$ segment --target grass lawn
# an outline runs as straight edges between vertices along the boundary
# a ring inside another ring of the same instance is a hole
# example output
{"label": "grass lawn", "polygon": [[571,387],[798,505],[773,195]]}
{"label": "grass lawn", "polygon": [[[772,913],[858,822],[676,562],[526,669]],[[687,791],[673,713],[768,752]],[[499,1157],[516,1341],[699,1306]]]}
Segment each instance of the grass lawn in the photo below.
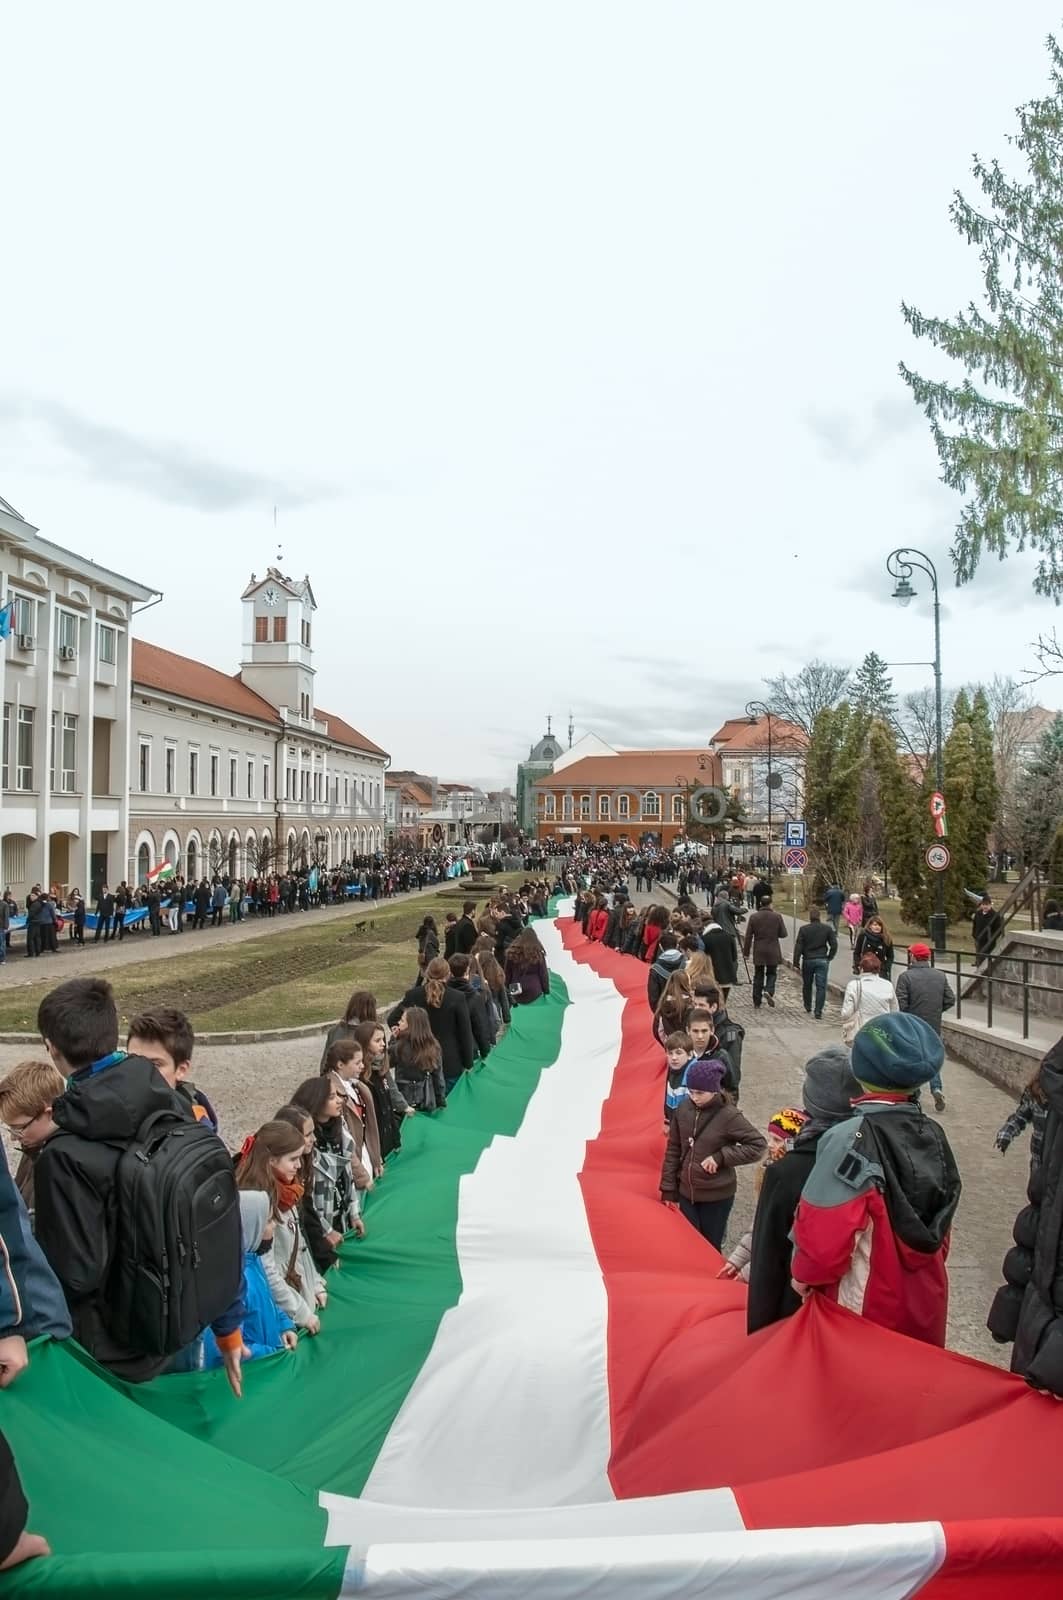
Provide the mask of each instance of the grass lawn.
{"label": "grass lawn", "polygon": [[[193,952],[171,961],[153,960],[98,971],[113,983],[123,1024],[135,1013],[169,1003],[184,1010],[200,1032],[284,1028],[336,1020],[354,988],[370,988],[381,1003],[398,998],[413,981],[416,970],[415,932],[425,914],[431,912],[441,927],[447,910],[460,911],[462,888],[455,884],[408,901],[359,908],[343,917],[322,921],[312,913],[285,920],[282,930],[212,950],[210,933],[198,936]],[[57,981],[51,980],[0,992],[0,1032],[35,1032],[38,1003]],[[523,882],[524,874],[492,875],[491,886]],[[482,904],[485,895],[469,893]]]}

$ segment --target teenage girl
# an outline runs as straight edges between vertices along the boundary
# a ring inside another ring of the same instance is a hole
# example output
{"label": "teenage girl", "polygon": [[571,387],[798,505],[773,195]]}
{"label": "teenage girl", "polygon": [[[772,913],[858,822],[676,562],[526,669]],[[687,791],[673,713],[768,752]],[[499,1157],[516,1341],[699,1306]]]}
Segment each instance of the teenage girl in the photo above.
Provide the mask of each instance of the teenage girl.
{"label": "teenage girl", "polygon": [[442,1050],[432,1031],[427,1011],[420,1007],[408,1007],[393,1031],[390,1049],[391,1060],[397,1085],[407,1104],[414,1108],[429,1112],[446,1108],[446,1086],[442,1068]]}
{"label": "teenage girl", "polygon": [[304,1081],[291,1096],[291,1103],[309,1113],[314,1126],[312,1205],[323,1232],[323,1245],[332,1258],[330,1265],[336,1261],[336,1251],[346,1231],[352,1227],[361,1207],[353,1181],[352,1162],[354,1143],[343,1116],[344,1093],[333,1075],[322,1075]]}
{"label": "teenage girl", "polygon": [[318,1334],[320,1327],[318,1313],[328,1296],[305,1241],[298,1217],[303,1188],[299,1178],[305,1147],[304,1134],[287,1122],[276,1120],[265,1123],[245,1145],[237,1167],[237,1185],[242,1190],[257,1190],[266,1193],[275,1225],[271,1252],[261,1258],[274,1300],[296,1325],[311,1334]]}
{"label": "teenage girl", "polygon": [[354,1144],[352,1166],[355,1188],[361,1193],[373,1187],[374,1179],[380,1175],[383,1167],[374,1101],[369,1085],[363,1079],[368,1069],[360,1043],[353,1038],[338,1042],[329,1049],[321,1069],[322,1076],[334,1075],[343,1094],[343,1117]]}
{"label": "teenage girl", "polygon": [[355,1030],[355,1042],[361,1045],[363,1058],[368,1070],[363,1070],[362,1083],[368,1085],[376,1113],[381,1158],[385,1160],[392,1153],[401,1147],[401,1127],[403,1119],[414,1111],[397,1087],[391,1072],[383,1025],[378,1020],[359,1023]]}

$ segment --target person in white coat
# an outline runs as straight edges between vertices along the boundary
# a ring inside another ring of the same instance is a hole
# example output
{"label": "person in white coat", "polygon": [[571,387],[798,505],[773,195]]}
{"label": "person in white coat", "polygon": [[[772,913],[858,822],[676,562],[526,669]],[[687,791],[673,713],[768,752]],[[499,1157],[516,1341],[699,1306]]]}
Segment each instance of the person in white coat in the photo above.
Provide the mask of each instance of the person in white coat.
{"label": "person in white coat", "polygon": [[900,1009],[892,983],[881,975],[881,963],[877,955],[869,952],[861,957],[859,974],[847,984],[841,1008],[841,1027],[843,1041],[850,1046],[863,1025],[876,1017]]}

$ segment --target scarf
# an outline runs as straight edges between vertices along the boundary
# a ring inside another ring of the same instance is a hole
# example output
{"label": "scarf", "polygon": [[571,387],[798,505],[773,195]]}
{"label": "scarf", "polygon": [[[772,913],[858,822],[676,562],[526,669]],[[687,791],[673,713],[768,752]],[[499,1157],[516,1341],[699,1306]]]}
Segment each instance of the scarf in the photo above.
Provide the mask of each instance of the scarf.
{"label": "scarf", "polygon": [[299,1205],[304,1193],[304,1185],[300,1182],[286,1182],[278,1181],[276,1185],[278,1210],[283,1211],[293,1210]]}

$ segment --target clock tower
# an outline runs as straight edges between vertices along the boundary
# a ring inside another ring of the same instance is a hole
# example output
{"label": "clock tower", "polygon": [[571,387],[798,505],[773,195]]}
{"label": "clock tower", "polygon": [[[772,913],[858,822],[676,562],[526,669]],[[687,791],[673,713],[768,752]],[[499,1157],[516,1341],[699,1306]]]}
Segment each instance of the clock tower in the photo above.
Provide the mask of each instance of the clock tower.
{"label": "clock tower", "polygon": [[311,723],[314,717],[312,647],[312,616],[317,607],[308,577],[296,581],[270,566],[262,579],[253,574],[242,596],[243,626],[241,680],[275,707],[287,709],[289,720]]}

